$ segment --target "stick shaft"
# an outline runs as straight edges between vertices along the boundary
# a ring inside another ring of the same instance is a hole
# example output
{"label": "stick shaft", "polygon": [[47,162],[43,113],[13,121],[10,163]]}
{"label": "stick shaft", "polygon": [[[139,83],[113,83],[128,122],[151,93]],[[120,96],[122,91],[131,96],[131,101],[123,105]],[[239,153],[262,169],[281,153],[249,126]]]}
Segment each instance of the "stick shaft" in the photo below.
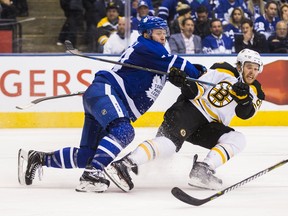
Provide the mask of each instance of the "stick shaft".
{"label": "stick shaft", "polygon": [[[132,68],[140,70],[144,70],[150,72],[163,75],[168,75],[168,72],[166,72],[158,70],[140,66],[134,65],[116,61],[100,58],[84,55],[74,51],[75,50],[72,45],[71,42],[66,40],[65,42],[66,48],[69,52],[70,53],[77,56],[89,59],[96,60],[108,63],[110,63],[123,66],[125,67]],[[200,80],[189,77],[185,77],[188,81],[197,82],[212,86],[215,86],[216,84]]]}
{"label": "stick shaft", "polygon": [[80,91],[78,92],[77,92],[69,94],[65,94],[53,96],[42,97],[34,100],[32,101],[28,104],[21,106],[16,106],[17,109],[23,110],[31,107],[35,105],[44,101],[49,100],[60,98],[75,96],[84,94],[84,91]]}
{"label": "stick shaft", "polygon": [[189,195],[179,188],[178,187],[174,187],[171,191],[174,196],[178,199],[186,203],[191,205],[198,206],[202,205],[223,195],[233,190],[238,188],[251,181],[285,164],[288,162],[288,159],[286,159],[276,164],[257,173],[233,185],[229,187],[228,187],[221,191],[216,193],[211,196],[204,199],[198,199],[193,197]]}

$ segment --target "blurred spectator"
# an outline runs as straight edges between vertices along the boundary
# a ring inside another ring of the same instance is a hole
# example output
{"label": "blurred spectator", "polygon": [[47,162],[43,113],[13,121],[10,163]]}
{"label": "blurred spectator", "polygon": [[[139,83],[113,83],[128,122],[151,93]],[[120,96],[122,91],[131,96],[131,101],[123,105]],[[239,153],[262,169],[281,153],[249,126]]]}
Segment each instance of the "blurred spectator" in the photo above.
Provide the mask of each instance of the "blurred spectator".
{"label": "blurred spectator", "polygon": [[137,39],[139,35],[138,31],[134,30],[131,33],[129,38],[129,42],[125,36],[125,19],[124,17],[120,17],[118,22],[117,31],[112,33],[108,39],[104,46],[103,54],[122,54],[123,52],[127,47],[126,46],[128,42],[129,44],[127,45],[130,45],[134,43]]}
{"label": "blurred spectator", "polygon": [[247,5],[248,11],[249,11],[251,15],[250,19],[254,22],[257,18],[263,15],[264,15],[265,9],[264,11],[265,4],[264,0],[249,0],[247,1]]}
{"label": "blurred spectator", "polygon": [[83,2],[83,6],[85,10],[85,15],[84,13],[86,24],[86,33],[85,38],[87,46],[88,52],[94,52],[96,48],[95,36],[96,32],[97,25],[100,20],[106,16],[106,8],[109,3],[109,2],[113,2],[117,5],[119,6],[119,15],[122,16],[124,15],[124,5],[122,1],[123,0],[84,0]]}
{"label": "blurred spectator", "polygon": [[242,34],[240,35],[235,35],[235,49],[236,53],[238,53],[243,49],[247,48],[258,52],[261,53],[267,53],[268,51],[267,41],[264,35],[256,32],[253,27],[253,23],[252,20],[248,19],[244,19],[241,24],[241,28]]}
{"label": "blurred spectator", "polygon": [[245,17],[244,18],[244,14],[241,8],[234,8],[231,14],[230,19],[228,25],[225,26],[224,31],[227,36],[231,38],[234,43],[235,39],[234,35],[240,34],[241,30],[241,23]]}
{"label": "blurred spectator", "polygon": [[64,12],[66,19],[63,25],[59,34],[58,39],[57,45],[62,46],[65,40],[70,40],[74,47],[77,47],[77,35],[79,31],[80,28],[83,28],[83,15],[84,9],[82,4],[82,0],[60,0],[60,5]]}
{"label": "blurred spectator", "polygon": [[194,23],[192,18],[186,18],[182,21],[181,28],[181,33],[172,34],[169,39],[169,45],[171,50],[171,54],[187,54],[202,53],[202,49],[201,38],[197,35],[193,35],[194,29]]}
{"label": "blurred spectator", "polygon": [[205,37],[202,42],[203,49],[203,53],[208,54],[230,54],[235,51],[234,50],[234,45],[232,39],[227,36],[223,33],[223,27],[221,21],[218,19],[212,19],[210,24],[210,28],[211,34]]}
{"label": "blurred spectator", "polygon": [[17,11],[16,12],[16,7],[14,6],[12,1],[8,0],[0,0],[0,18],[3,19],[16,19]]}
{"label": "blurred spectator", "polygon": [[158,16],[167,21],[170,28],[171,23],[176,17],[177,13],[176,8],[179,2],[190,5],[189,4],[189,2],[185,0],[163,0],[161,4],[158,9]]}
{"label": "blurred spectator", "polygon": [[266,39],[268,39],[268,37],[274,34],[275,34],[276,24],[279,21],[277,3],[274,1],[269,1],[271,2],[267,2],[265,6],[265,11],[264,15],[261,16],[256,19],[254,23],[254,27],[256,31],[260,33],[265,35]]}
{"label": "blurred spectator", "polygon": [[190,4],[190,6],[192,9],[192,15],[195,16],[196,16],[196,13],[195,13],[198,7],[199,8],[201,6],[205,6],[203,7],[207,8],[208,13],[208,17],[211,18],[215,18],[214,11],[215,6],[216,8],[216,2],[220,2],[217,0],[192,0]]}
{"label": "blurred spectator", "polygon": [[219,4],[215,9],[215,17],[221,20],[223,25],[227,25],[229,21],[230,15],[233,9],[238,7],[242,9],[245,15],[245,17],[250,17],[251,14],[250,13],[247,8],[246,3],[242,0],[219,0]]}
{"label": "blurred spectator", "polygon": [[195,34],[201,37],[201,39],[203,39],[210,34],[210,19],[208,17],[208,11],[206,7],[205,6],[201,6],[197,8],[196,13],[196,21],[194,22],[195,26],[195,29],[194,34]]}
{"label": "blurred spectator", "polygon": [[96,27],[101,18],[105,17],[105,12],[103,16],[102,14],[104,10],[101,10],[101,14],[99,10],[100,9],[96,6],[96,2],[99,3],[99,1],[91,0],[85,0],[83,1],[84,13],[84,19],[86,24],[85,33],[85,41],[87,45],[87,50],[88,52],[92,52],[93,51],[93,47],[95,43],[94,40],[94,35],[96,31]]}
{"label": "blurred spectator", "polygon": [[131,3],[131,16],[133,17],[137,17],[138,9],[139,5],[141,1],[145,1],[146,5],[147,3],[148,9],[148,14],[149,16],[153,16],[155,15],[155,11],[151,0],[132,0]]}
{"label": "blurred spectator", "polygon": [[288,53],[288,42],[287,29],[287,25],[285,21],[279,21],[276,25],[276,35],[272,36],[269,37],[268,40],[269,49],[271,53]]}
{"label": "blurred spectator", "polygon": [[169,43],[171,51],[171,54],[189,54],[200,53],[202,52],[202,48],[201,39],[199,36],[193,34],[194,30],[194,23],[192,19],[193,18],[185,18],[182,22],[181,26],[182,32],[180,33],[172,34],[169,39]]}
{"label": "blurred spectator", "polygon": [[111,2],[107,5],[106,12],[106,17],[102,18],[98,24],[97,23],[97,27],[95,35],[96,39],[95,37],[96,44],[95,51],[99,53],[103,53],[103,47],[106,42],[111,34],[112,33],[117,30],[117,27],[120,16],[119,15],[119,6],[114,3],[115,2]]}
{"label": "blurred spectator", "polygon": [[13,0],[13,4],[15,5],[17,13],[17,16],[21,17],[25,17],[29,16],[28,7],[27,0]]}
{"label": "blurred spectator", "polygon": [[106,9],[109,3],[113,2],[116,5],[118,5],[118,12],[120,16],[124,16],[124,5],[122,1],[123,0],[84,0],[83,3],[83,5],[85,9],[85,18],[87,23],[87,27],[91,27],[89,26],[92,25],[97,26],[98,22],[103,18],[106,17]]}
{"label": "blurred spectator", "polygon": [[132,17],[131,22],[131,29],[134,30],[138,30],[138,25],[142,17],[144,17],[148,15],[149,13],[149,7],[146,1],[142,0],[141,0],[138,5],[137,12],[137,13],[136,17]]}
{"label": "blurred spectator", "polygon": [[280,8],[283,4],[288,3],[288,0],[277,0],[279,5]]}
{"label": "blurred spectator", "polygon": [[181,31],[181,24],[184,19],[187,18],[191,17],[191,9],[189,5],[188,4],[184,4],[180,2],[179,1],[176,10],[178,15],[177,18],[175,18],[171,25],[170,29],[170,33],[173,34],[182,32]]}
{"label": "blurred spectator", "polygon": [[280,19],[286,22],[287,26],[288,24],[288,3],[283,3],[280,8]]}

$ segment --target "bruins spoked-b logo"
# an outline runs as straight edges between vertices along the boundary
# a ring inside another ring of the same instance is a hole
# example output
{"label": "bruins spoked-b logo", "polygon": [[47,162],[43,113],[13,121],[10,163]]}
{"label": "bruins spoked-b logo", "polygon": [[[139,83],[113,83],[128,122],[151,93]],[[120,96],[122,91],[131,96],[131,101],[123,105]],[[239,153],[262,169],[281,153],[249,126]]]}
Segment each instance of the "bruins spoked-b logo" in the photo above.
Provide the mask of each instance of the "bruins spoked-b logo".
{"label": "bruins spoked-b logo", "polygon": [[224,81],[219,83],[214,87],[211,89],[208,95],[208,100],[209,98],[210,103],[217,107],[222,107],[227,105],[233,100],[230,94],[229,93],[229,89],[230,89],[232,85],[229,83]]}

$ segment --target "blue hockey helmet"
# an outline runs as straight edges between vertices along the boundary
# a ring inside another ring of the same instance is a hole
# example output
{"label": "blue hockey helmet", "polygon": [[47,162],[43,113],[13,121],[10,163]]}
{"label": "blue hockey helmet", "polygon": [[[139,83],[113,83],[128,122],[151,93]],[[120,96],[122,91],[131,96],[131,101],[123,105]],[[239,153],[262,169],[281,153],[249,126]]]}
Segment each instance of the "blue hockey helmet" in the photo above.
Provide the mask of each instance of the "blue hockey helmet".
{"label": "blue hockey helmet", "polygon": [[146,32],[147,33],[151,36],[153,28],[154,29],[164,29],[166,32],[166,36],[169,36],[169,28],[166,21],[159,17],[151,16],[146,16],[142,18],[138,26],[138,31],[140,35],[142,35]]}

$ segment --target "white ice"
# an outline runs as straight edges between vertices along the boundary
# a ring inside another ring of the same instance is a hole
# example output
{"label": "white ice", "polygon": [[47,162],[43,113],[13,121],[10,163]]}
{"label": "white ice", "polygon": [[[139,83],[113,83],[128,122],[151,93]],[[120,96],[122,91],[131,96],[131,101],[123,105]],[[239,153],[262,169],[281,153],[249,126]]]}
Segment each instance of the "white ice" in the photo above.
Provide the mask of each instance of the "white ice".
{"label": "white ice", "polygon": [[[23,186],[18,184],[17,177],[17,154],[19,147],[28,150],[32,149],[44,151],[50,151],[69,146],[78,146],[82,129],[0,129],[0,136],[1,149],[0,154],[0,216],[95,216],[110,215],[119,216],[151,215],[164,216],[208,216],[237,216],[249,215],[268,216],[288,216],[288,163],[216,199],[198,207],[188,205],[174,198],[170,191],[174,186],[178,186],[190,195],[199,198],[205,198],[217,192],[192,188],[186,183],[191,166],[193,154],[197,153],[200,159],[204,158],[208,150],[186,143],[180,151],[171,158],[155,161],[141,166],[139,176],[132,176],[136,187],[131,191],[125,194],[112,184],[106,193],[81,193],[75,192],[75,187],[78,183],[83,170],[79,169],[69,170],[63,170],[44,167],[44,175],[42,181],[35,180],[33,186]],[[228,163],[217,169],[217,174],[224,182],[223,189],[283,160],[288,158],[288,127],[237,127],[236,129],[244,133],[247,138],[247,146],[244,151],[232,159]],[[136,137],[132,144],[119,156],[121,156],[133,149],[142,141],[148,138],[153,138],[157,128],[136,128]]]}

